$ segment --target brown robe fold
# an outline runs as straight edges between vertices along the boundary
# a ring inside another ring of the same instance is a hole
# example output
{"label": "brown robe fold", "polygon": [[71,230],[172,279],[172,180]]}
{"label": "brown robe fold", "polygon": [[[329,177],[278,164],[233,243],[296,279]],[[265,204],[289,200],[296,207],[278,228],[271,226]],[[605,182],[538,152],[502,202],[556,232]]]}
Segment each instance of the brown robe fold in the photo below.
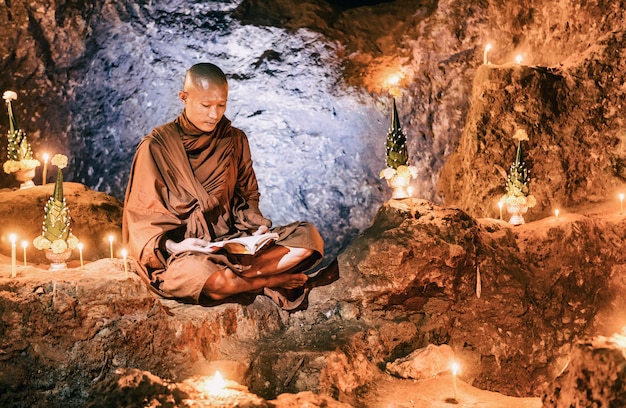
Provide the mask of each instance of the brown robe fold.
{"label": "brown robe fold", "polygon": [[[123,222],[123,239],[136,263],[137,271],[162,295],[199,301],[201,286],[213,271],[229,267],[234,271],[241,270],[241,265],[234,264],[223,254],[185,254],[196,257],[193,269],[174,272],[173,263],[184,256],[169,257],[163,244],[167,238],[177,242],[191,237],[214,241],[250,234],[263,225],[270,227],[272,222],[263,216],[258,208],[259,196],[257,180],[254,172],[247,138],[241,130],[233,127],[227,118],[223,117],[213,132],[206,133],[195,127],[187,118],[184,111],[176,120],[156,128],[139,143],[133,162],[125,199]],[[307,223],[293,223],[288,226],[273,228],[280,236],[278,244],[313,249],[320,259],[323,255],[323,241],[313,226]],[[169,279],[180,282],[163,282]],[[172,268],[172,274],[165,273]]]}

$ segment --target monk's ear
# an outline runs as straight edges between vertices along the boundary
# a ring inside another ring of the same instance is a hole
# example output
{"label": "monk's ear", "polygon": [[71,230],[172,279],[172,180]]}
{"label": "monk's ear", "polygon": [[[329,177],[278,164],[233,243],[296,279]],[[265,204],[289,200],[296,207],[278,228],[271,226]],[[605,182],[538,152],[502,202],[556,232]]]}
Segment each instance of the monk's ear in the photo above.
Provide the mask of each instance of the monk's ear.
{"label": "monk's ear", "polygon": [[184,104],[186,104],[188,96],[188,93],[184,91],[179,91],[179,97],[180,101]]}

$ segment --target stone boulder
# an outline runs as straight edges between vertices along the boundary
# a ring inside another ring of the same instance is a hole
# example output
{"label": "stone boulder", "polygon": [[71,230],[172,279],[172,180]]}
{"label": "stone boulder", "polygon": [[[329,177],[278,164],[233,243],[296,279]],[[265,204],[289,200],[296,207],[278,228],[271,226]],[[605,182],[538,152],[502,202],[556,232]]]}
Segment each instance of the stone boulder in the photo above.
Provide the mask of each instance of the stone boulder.
{"label": "stone boulder", "polygon": [[582,53],[574,55],[553,67],[506,65],[483,65],[476,70],[471,98],[471,105],[460,141],[441,170],[438,186],[446,205],[459,207],[474,217],[491,217],[498,213],[496,204],[505,191],[506,175],[515,159],[517,142],[511,138],[518,128],[528,132],[529,141],[522,142],[526,164],[531,176],[530,191],[537,199],[538,205],[529,211],[526,220],[534,220],[547,216],[556,208],[573,208],[590,203],[598,203],[617,197],[626,179],[626,139],[623,129],[623,118],[626,114],[626,106],[622,103],[626,89],[612,85],[626,83],[626,70],[622,69],[622,62],[626,57],[626,32],[619,30],[604,36]]}

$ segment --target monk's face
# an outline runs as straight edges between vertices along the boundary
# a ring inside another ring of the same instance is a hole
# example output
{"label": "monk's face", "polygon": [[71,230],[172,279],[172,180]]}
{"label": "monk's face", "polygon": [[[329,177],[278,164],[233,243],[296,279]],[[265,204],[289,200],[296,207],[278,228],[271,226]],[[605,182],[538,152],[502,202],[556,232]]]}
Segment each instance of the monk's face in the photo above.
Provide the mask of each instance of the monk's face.
{"label": "monk's face", "polygon": [[225,113],[228,94],[228,84],[217,85],[205,79],[201,79],[191,84],[185,84],[185,90],[179,92],[179,98],[184,104],[187,117],[196,127],[205,132],[212,132]]}

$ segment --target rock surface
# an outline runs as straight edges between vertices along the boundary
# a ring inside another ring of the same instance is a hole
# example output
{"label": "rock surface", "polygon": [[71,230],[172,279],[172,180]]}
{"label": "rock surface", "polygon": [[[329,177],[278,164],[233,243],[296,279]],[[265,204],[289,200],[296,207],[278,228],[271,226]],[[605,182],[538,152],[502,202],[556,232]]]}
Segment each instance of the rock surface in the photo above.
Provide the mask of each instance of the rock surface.
{"label": "rock surface", "polygon": [[565,373],[561,374],[543,397],[543,408],[563,408],[597,406],[602,407],[617,407],[626,406],[626,343],[620,345],[603,336],[583,340],[573,348],[570,362]]}
{"label": "rock surface", "polygon": [[[313,280],[307,309],[290,314],[280,310],[267,297],[242,297],[237,301],[211,307],[155,299],[137,276],[124,274],[121,260],[101,259],[78,269],[75,260],[65,272],[51,273],[37,265],[19,266],[16,280],[8,278],[11,265],[5,256],[0,264],[0,335],[0,402],[9,406],[36,406],[84,405],[104,383],[113,384],[118,369],[136,369],[175,383],[221,371],[267,402],[282,394],[297,394],[307,391],[354,406],[378,407],[401,399],[389,390],[412,389],[421,385],[391,378],[385,371],[386,364],[431,344],[450,346],[460,364],[459,385],[468,401],[491,401],[503,397],[481,394],[476,388],[516,396],[537,397],[564,370],[573,345],[586,336],[617,332],[623,323],[620,313],[625,308],[626,272],[623,251],[626,219],[609,205],[514,227],[495,219],[473,219],[460,210],[441,207],[425,201],[413,202],[416,218],[410,218],[410,200],[391,200],[381,207],[371,226],[338,258],[339,276],[326,273]],[[536,406],[536,399],[516,401],[508,406]],[[476,295],[478,271],[482,289],[480,298]]]}
{"label": "rock surface", "polygon": [[[72,231],[84,245],[83,256],[86,261],[110,257],[110,245],[108,238],[111,234],[114,238],[114,257],[120,257],[121,239],[122,203],[116,198],[104,193],[95,191],[79,183],[65,182],[63,186],[64,194],[70,213]],[[22,257],[21,241],[26,241],[28,245],[26,249],[27,261],[43,264],[46,260],[42,251],[36,249],[33,245],[33,239],[42,234],[42,224],[44,220],[44,206],[54,193],[54,183],[49,183],[44,186],[39,185],[28,189],[0,189],[0,219],[3,223],[0,227],[0,236],[5,244],[0,247],[0,253],[8,256],[12,255],[7,235],[13,233],[18,236],[18,245],[21,261]],[[79,256],[78,250],[74,250],[72,259],[79,261]]]}
{"label": "rock surface", "polygon": [[626,114],[626,107],[622,102],[626,93],[626,88],[610,85],[626,83],[626,71],[621,63],[626,57],[626,31],[616,31],[603,37],[583,53],[572,57],[552,68],[517,66],[482,66],[477,70],[465,129],[456,150],[445,164],[440,175],[439,186],[447,204],[458,206],[476,217],[492,216],[497,212],[496,203],[505,191],[506,178],[500,172],[507,171],[515,159],[517,142],[511,138],[518,128],[528,132],[529,141],[523,143],[526,164],[531,176],[530,189],[539,204],[530,210],[527,219],[537,219],[547,216],[556,208],[571,208],[591,202],[601,202],[609,198],[616,198],[623,191],[625,178],[626,143],[622,119]]}

